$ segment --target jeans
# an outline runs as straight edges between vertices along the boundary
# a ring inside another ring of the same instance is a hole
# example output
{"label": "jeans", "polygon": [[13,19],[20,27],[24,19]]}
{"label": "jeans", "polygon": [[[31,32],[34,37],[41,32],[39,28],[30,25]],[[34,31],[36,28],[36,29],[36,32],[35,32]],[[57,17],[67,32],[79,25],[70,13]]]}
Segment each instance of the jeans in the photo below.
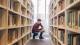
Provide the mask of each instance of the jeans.
{"label": "jeans", "polygon": [[[33,38],[34,40],[36,35],[37,36],[39,32],[33,32]],[[40,34],[39,38],[44,38],[42,37],[43,33],[43,32],[40,32]]]}

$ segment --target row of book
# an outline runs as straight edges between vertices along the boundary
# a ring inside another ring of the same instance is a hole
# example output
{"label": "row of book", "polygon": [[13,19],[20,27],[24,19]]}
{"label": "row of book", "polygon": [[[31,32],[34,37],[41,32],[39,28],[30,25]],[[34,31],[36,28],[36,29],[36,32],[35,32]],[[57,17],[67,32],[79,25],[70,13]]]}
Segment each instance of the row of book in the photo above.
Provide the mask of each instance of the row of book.
{"label": "row of book", "polygon": [[30,18],[32,18],[32,15],[30,11],[28,9],[27,12],[27,16]]}
{"label": "row of book", "polygon": [[20,29],[9,29],[8,32],[8,43],[10,43],[16,39],[17,39],[22,36],[29,31],[26,29],[25,28],[27,27],[23,27]]}
{"label": "row of book", "polygon": [[13,0],[8,0],[8,7],[13,10],[18,12],[19,10],[19,6],[20,6],[18,2],[16,2]]}
{"label": "row of book", "polygon": [[67,32],[68,39],[67,42],[68,40],[68,45],[74,45],[72,44],[79,45],[80,45],[80,34],[76,34],[72,32],[68,31]]}
{"label": "row of book", "polygon": [[59,11],[57,12],[59,12],[65,8],[65,0],[61,0],[61,2],[60,0],[57,7],[60,7],[56,9]]}
{"label": "row of book", "polygon": [[8,30],[8,43],[10,43],[16,39],[18,38],[18,30],[16,29],[12,29]]}
{"label": "row of book", "polygon": [[65,15],[60,15],[58,19],[58,24],[61,25],[65,25]]}
{"label": "row of book", "polygon": [[67,19],[67,23],[70,28],[74,28],[78,29],[79,26],[80,28],[80,11],[78,10],[72,10],[68,12]]}
{"label": "row of book", "polygon": [[26,45],[27,44],[26,41],[31,37],[28,35],[26,36],[20,40],[20,41],[13,44],[14,45]]}
{"label": "row of book", "polygon": [[24,15],[26,14],[26,9],[23,7],[21,7],[21,14]]}
{"label": "row of book", "polygon": [[64,44],[64,33],[63,29],[59,29],[58,32],[58,39],[62,41]]}
{"label": "row of book", "polygon": [[25,7],[24,9],[23,6],[20,6],[20,3],[16,1],[12,0],[8,0],[8,7],[13,10],[22,14],[25,15],[26,11]]}
{"label": "row of book", "polygon": [[[66,37],[67,35],[67,44],[70,45],[74,45],[72,44],[79,45],[80,45],[80,34],[77,34],[73,32],[67,30],[66,34],[67,33]],[[59,29],[55,28],[55,30],[53,27],[53,31],[52,31],[55,36],[62,42],[64,43],[65,35],[65,31],[62,31],[65,29]],[[54,44],[58,43],[58,45],[62,45],[60,43],[59,44],[57,40],[56,42],[56,40],[53,36],[52,39],[53,37],[53,42]]]}
{"label": "row of book", "polygon": [[31,22],[26,19],[27,18],[21,17],[20,19],[20,16],[12,13],[9,13],[8,20],[8,25],[11,26],[16,26],[20,25],[21,22],[21,25],[28,25],[26,23],[28,22],[29,23]]}
{"label": "row of book", "polygon": [[[61,0],[57,3],[59,4],[55,6],[57,7],[54,8],[54,15],[55,15],[59,12],[65,8],[65,0]],[[58,9],[58,7],[59,7],[59,8]]]}
{"label": "row of book", "polygon": [[11,26],[17,26],[18,24],[19,21],[20,23],[20,17],[18,15],[10,13],[8,17],[8,25]]}
{"label": "row of book", "polygon": [[18,42],[17,42],[12,45],[25,45],[26,44],[27,36],[23,38]]}

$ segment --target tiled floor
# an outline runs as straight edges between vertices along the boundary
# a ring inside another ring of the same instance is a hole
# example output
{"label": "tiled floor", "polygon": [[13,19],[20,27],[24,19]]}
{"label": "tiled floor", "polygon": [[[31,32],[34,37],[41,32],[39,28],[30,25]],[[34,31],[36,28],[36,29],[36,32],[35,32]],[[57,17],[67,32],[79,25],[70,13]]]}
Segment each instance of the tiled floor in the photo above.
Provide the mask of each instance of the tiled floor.
{"label": "tiled floor", "polygon": [[53,45],[51,43],[51,39],[49,34],[48,33],[44,33],[43,37],[45,38],[41,40],[37,38],[36,39],[32,39],[26,44],[29,45]]}

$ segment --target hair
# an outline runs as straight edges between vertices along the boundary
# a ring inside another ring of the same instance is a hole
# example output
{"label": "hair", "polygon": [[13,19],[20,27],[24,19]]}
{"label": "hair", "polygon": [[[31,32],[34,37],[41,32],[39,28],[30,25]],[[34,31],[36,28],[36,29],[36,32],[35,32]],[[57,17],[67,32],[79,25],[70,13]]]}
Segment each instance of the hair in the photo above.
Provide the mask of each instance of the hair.
{"label": "hair", "polygon": [[37,19],[37,21],[41,21],[41,19]]}

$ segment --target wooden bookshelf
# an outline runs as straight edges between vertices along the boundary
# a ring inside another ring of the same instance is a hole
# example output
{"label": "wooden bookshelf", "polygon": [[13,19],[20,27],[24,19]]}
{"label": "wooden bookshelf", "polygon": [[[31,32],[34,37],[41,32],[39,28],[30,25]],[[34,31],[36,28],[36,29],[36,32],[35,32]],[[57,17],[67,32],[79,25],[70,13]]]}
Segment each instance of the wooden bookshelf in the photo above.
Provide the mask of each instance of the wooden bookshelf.
{"label": "wooden bookshelf", "polygon": [[[50,12],[49,16],[50,20],[51,21],[49,21],[51,26],[49,27],[52,29],[50,29],[52,33],[53,44],[54,43],[56,45],[80,45],[80,43],[77,42],[80,42],[80,41],[76,41],[80,39],[79,38],[78,36],[80,36],[80,8],[78,7],[80,7],[79,3],[80,5],[80,0],[53,0],[53,7],[50,6],[49,12]],[[53,10],[53,15],[51,11]],[[51,3],[50,5],[52,5]],[[54,9],[51,9],[52,8]],[[51,15],[52,15],[52,16],[51,17]],[[53,19],[53,20],[52,21],[52,19]],[[52,22],[53,22],[53,23],[52,24]],[[57,33],[58,33],[58,34],[57,35]],[[61,38],[62,38],[62,39],[61,40]]]}
{"label": "wooden bookshelf", "polygon": [[[28,0],[0,0],[0,45],[23,45],[27,43],[27,41],[29,41],[31,37],[30,35],[31,35],[32,22],[33,20],[32,19],[33,14],[32,13],[34,12],[31,12],[27,14],[28,8],[27,9]],[[29,9],[30,7],[30,11],[32,11],[31,7],[32,8],[33,8],[31,4],[30,3],[32,3],[31,0],[29,4],[30,5]],[[29,14],[30,16],[28,16]],[[27,37],[28,35],[28,39]],[[28,17],[29,17],[29,18],[28,19]],[[31,15],[31,14],[32,14],[32,15]]]}

